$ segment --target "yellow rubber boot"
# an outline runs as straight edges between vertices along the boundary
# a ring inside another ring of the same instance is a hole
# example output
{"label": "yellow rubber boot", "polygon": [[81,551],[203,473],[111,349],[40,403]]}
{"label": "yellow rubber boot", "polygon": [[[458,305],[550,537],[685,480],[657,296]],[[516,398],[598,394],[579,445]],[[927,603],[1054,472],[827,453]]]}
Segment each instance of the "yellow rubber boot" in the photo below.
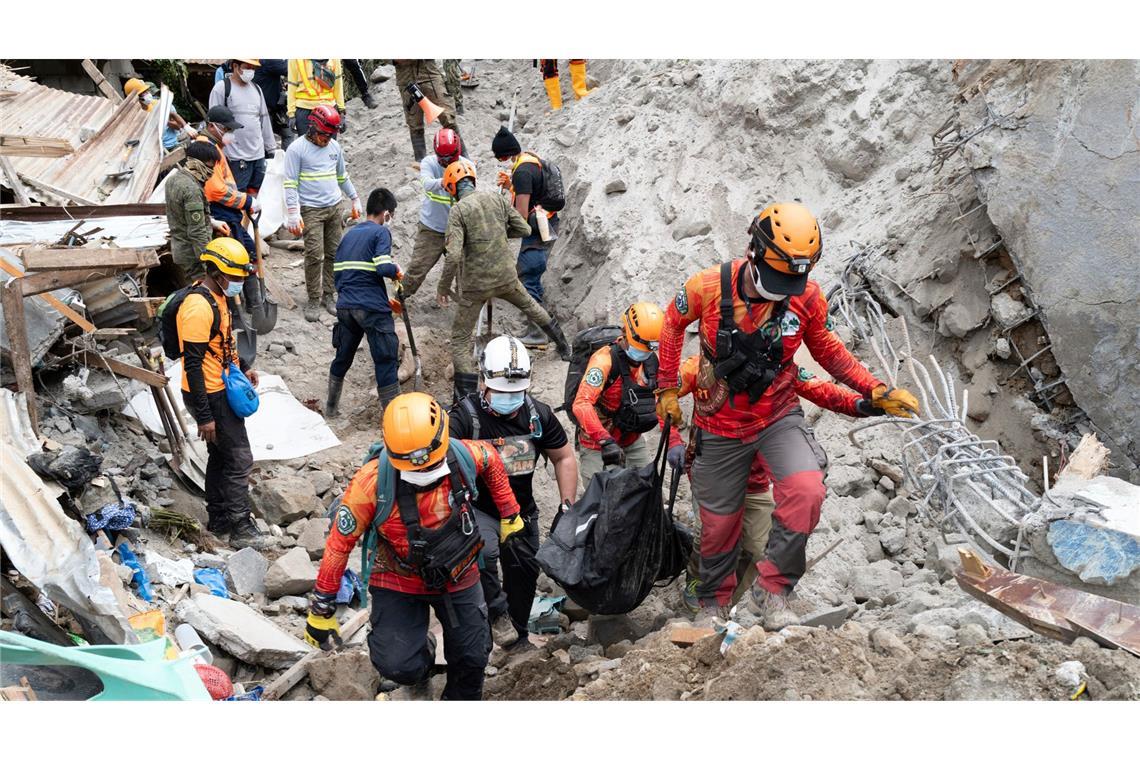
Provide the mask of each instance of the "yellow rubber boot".
{"label": "yellow rubber boot", "polygon": [[569,67],[571,76],[572,86],[576,99],[580,99],[585,97],[593,91],[587,88],[586,65],[585,60],[570,60]]}
{"label": "yellow rubber boot", "polygon": [[547,78],[543,80],[546,91],[550,101],[552,110],[560,110],[562,106],[562,102],[560,80],[556,75],[555,77]]}

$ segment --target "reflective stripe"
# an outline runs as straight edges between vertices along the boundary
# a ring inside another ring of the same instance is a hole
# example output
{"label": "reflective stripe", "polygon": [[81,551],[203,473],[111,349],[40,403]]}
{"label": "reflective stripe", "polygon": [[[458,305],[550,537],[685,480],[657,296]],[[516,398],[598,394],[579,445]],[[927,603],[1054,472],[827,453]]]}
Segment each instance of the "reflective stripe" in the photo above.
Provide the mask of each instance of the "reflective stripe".
{"label": "reflective stripe", "polygon": [[334,263],[333,271],[356,270],[376,272],[377,263],[368,262],[349,261]]}
{"label": "reflective stripe", "polygon": [[299,184],[298,181],[292,180],[284,180],[282,185],[286,188],[297,188]]}
{"label": "reflective stripe", "polygon": [[384,254],[385,255],[378,256],[372,259],[372,263],[377,266],[382,265],[388,264],[392,264],[393,261],[390,255]]}
{"label": "reflective stripe", "polygon": [[337,179],[338,177],[335,172],[300,172],[298,175],[299,179],[303,181],[310,180],[322,180]]}
{"label": "reflective stripe", "polygon": [[349,179],[349,174],[344,174],[346,175],[337,175],[337,179],[338,183],[343,183]]}
{"label": "reflective stripe", "polygon": [[432,201],[452,206],[453,200],[450,195],[443,195],[425,191],[425,195]]}

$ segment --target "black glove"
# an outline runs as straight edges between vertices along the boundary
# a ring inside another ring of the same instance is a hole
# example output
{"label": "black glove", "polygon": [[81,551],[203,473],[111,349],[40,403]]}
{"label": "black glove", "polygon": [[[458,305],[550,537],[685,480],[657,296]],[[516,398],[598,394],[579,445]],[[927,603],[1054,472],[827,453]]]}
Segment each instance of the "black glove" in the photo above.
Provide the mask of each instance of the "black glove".
{"label": "black glove", "polygon": [[297,133],[296,124],[296,116],[288,118],[287,126],[289,131],[295,134]]}
{"label": "black glove", "polygon": [[872,416],[881,416],[886,413],[883,409],[873,406],[871,400],[860,398],[855,402],[855,409],[858,415],[865,417]]}
{"label": "black glove", "polygon": [[341,122],[339,128],[339,133],[345,133],[347,130],[347,115],[346,111],[342,110],[337,110],[341,118]]}
{"label": "black glove", "polygon": [[624,459],[624,453],[619,445],[612,439],[606,439],[601,446],[601,453],[604,466],[616,465],[620,466]]}

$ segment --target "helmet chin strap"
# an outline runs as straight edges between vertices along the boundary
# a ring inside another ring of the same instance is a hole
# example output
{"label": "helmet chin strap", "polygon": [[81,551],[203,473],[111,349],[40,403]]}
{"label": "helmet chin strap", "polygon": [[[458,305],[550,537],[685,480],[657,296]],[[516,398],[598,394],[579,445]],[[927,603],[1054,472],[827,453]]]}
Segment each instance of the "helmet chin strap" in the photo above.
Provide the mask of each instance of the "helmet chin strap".
{"label": "helmet chin strap", "polygon": [[788,297],[785,295],[771,293],[763,288],[759,274],[759,267],[754,257],[749,259],[750,271],[754,286],[757,290],[760,296],[766,300],[776,302],[783,300]]}

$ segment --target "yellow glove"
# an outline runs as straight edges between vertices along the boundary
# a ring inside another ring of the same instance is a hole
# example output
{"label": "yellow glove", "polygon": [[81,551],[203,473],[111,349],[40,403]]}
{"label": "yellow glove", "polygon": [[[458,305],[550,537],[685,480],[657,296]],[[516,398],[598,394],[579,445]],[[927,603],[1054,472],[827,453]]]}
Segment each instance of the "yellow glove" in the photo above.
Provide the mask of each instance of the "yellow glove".
{"label": "yellow glove", "polygon": [[679,429],[683,428],[683,416],[678,399],[678,388],[665,388],[656,390],[657,399],[656,406],[657,415],[663,420],[668,418],[672,420],[674,428]]}
{"label": "yellow glove", "polygon": [[524,529],[525,524],[519,513],[514,516],[500,521],[500,544],[504,543],[510,538]]}
{"label": "yellow glove", "polygon": [[340,646],[342,642],[339,623],[334,614],[327,617],[319,615],[315,611],[310,611],[307,619],[304,640],[315,648],[330,650]]}
{"label": "yellow glove", "polygon": [[919,402],[911,393],[904,389],[898,388],[889,388],[885,384],[878,386],[872,390],[871,399],[871,405],[893,416],[902,417],[912,417],[920,412]]}

